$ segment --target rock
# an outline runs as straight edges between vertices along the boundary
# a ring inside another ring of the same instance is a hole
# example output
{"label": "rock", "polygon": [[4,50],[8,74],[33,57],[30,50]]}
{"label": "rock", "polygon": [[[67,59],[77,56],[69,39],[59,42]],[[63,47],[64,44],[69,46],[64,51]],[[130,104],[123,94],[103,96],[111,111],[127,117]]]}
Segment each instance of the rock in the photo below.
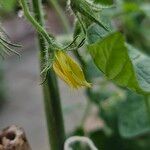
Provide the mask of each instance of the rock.
{"label": "rock", "polygon": [[0,132],[0,150],[31,150],[30,146],[27,140],[25,133],[23,129],[17,126],[13,125],[11,126],[10,126],[6,128],[1,131]]}

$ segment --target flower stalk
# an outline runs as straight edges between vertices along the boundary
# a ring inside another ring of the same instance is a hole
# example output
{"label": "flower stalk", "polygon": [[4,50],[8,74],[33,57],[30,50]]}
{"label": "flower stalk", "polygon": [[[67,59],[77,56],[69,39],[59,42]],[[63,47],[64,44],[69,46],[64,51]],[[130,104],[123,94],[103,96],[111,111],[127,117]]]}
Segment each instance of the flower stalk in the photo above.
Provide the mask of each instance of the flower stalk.
{"label": "flower stalk", "polygon": [[[35,19],[34,18],[30,13],[30,12],[28,8],[27,1],[23,0],[20,0],[24,13],[24,14],[26,17],[31,23],[35,28],[36,29],[38,33],[42,35],[42,37],[44,37],[50,46],[57,47],[57,45],[54,41],[52,37],[51,38],[50,34],[48,34],[44,28],[42,26],[40,22],[39,22]],[[42,21],[43,19],[42,14],[40,15],[36,14],[35,16],[38,20]],[[40,9],[39,13],[41,11]],[[38,6],[37,4],[36,6]]]}

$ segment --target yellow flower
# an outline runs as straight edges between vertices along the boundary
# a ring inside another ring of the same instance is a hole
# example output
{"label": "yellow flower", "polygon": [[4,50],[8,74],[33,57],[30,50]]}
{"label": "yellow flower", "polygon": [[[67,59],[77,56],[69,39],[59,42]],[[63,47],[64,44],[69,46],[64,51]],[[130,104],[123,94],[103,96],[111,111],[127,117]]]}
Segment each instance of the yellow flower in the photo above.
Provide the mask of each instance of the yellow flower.
{"label": "yellow flower", "polygon": [[91,84],[87,82],[85,78],[82,70],[78,64],[68,55],[64,52],[60,50],[59,50],[57,51],[56,51],[55,55],[55,59],[53,64],[53,68],[56,74],[70,86],[73,88],[78,88],[83,86],[87,87],[91,87]]}

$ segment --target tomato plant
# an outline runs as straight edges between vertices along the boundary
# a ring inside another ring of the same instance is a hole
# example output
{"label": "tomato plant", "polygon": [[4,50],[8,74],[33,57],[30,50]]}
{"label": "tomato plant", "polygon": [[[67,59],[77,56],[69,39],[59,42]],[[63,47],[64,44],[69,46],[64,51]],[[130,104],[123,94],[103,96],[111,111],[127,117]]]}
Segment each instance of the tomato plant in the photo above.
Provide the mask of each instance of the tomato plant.
{"label": "tomato plant", "polygon": [[[149,140],[150,142],[150,60],[149,56],[150,52],[149,37],[149,14],[148,1],[132,1],[132,2],[124,0],[119,1],[107,0],[68,0],[68,7],[73,14],[75,19],[73,34],[72,39],[68,39],[69,42],[60,42],[50,33],[46,32],[44,21],[41,0],[32,0],[34,15],[31,15],[28,4],[25,0],[20,0],[20,4],[27,19],[34,27],[38,34],[40,54],[40,60],[43,92],[44,94],[45,109],[47,118],[48,130],[50,141],[51,150],[58,150],[63,149],[63,146],[67,137],[65,133],[59,93],[57,82],[57,75],[63,80],[72,88],[78,88],[85,87],[87,98],[89,105],[95,105],[98,110],[98,117],[102,119],[104,123],[104,126],[94,131],[85,131],[83,124],[70,135],[88,136],[94,143],[97,148],[101,150],[146,150],[150,149]],[[62,20],[64,20],[62,16],[63,12],[56,1],[51,1],[55,7]],[[76,142],[73,146],[76,149],[90,149]],[[4,44],[15,46],[1,38],[1,43],[8,51],[15,52],[5,47]],[[80,64],[80,66],[68,53],[72,52]],[[68,26],[65,21],[63,21],[64,27],[68,28]],[[67,32],[71,29],[66,30]]]}

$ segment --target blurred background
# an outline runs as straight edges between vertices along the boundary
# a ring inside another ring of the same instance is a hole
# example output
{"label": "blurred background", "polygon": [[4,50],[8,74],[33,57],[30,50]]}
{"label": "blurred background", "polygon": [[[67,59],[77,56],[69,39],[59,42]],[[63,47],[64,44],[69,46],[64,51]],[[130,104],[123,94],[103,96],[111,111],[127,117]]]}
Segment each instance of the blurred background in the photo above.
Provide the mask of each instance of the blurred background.
{"label": "blurred background", "polygon": [[[0,24],[13,42],[21,44],[22,48],[18,49],[18,52],[22,55],[20,60],[16,55],[12,55],[8,57],[4,60],[0,59],[0,129],[1,129],[9,125],[14,124],[21,126],[25,129],[28,138],[31,145],[32,149],[39,149],[48,150],[48,144],[47,133],[43,102],[42,93],[40,83],[39,68],[38,55],[38,51],[37,42],[35,36],[36,34],[30,23],[25,19],[20,8],[16,0],[0,0]],[[113,22],[112,22],[115,27],[126,35],[127,41],[142,50],[145,54],[150,54],[150,29],[149,31],[150,23],[149,19],[150,15],[150,9],[148,4],[147,6],[148,0],[118,0],[116,8],[105,12],[105,14],[112,18]],[[68,88],[63,82],[59,81],[65,124],[68,133],[72,131],[79,126],[83,116],[87,102],[84,94],[84,90],[79,90],[75,91]],[[45,11],[46,25],[47,30],[58,36],[61,39],[66,32],[54,7],[50,0],[43,0],[43,6]],[[97,110],[93,107],[90,115],[86,122],[86,129],[94,128],[90,126],[100,126],[103,124],[101,120],[95,117]],[[73,21],[74,17],[71,13],[66,6],[66,0],[59,0],[60,5],[63,10],[65,15],[68,19],[69,25],[72,30],[73,28]]]}

